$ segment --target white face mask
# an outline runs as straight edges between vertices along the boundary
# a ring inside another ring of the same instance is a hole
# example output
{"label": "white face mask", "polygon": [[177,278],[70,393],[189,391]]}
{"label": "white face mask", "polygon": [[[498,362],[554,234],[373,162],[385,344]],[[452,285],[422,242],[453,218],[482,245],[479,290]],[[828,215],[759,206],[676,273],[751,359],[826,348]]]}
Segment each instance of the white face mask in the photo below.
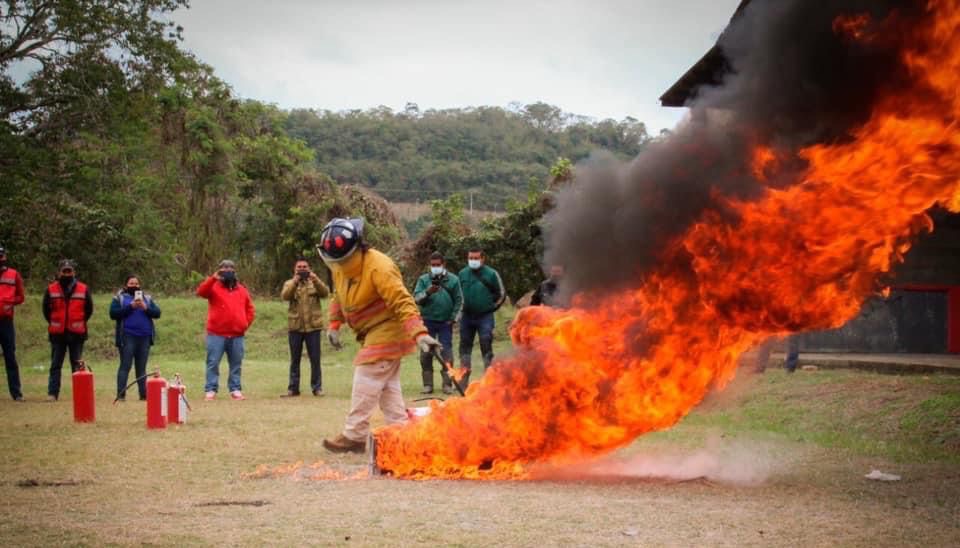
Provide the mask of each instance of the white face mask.
{"label": "white face mask", "polygon": [[444,267],[440,266],[430,266],[430,271],[433,276],[438,276],[444,273]]}
{"label": "white face mask", "polygon": [[468,264],[469,268],[475,270],[479,269],[482,265],[481,260],[475,259],[470,259],[469,261],[468,259]]}

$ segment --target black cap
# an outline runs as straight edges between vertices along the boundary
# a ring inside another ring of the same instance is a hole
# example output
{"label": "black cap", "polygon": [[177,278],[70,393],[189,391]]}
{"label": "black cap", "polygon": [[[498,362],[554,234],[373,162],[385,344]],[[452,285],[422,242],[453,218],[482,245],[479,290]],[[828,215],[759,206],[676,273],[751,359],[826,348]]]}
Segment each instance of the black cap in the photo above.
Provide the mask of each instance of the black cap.
{"label": "black cap", "polygon": [[76,265],[74,261],[69,259],[62,259],[59,264],[58,270],[62,271],[63,269],[68,268],[76,270]]}

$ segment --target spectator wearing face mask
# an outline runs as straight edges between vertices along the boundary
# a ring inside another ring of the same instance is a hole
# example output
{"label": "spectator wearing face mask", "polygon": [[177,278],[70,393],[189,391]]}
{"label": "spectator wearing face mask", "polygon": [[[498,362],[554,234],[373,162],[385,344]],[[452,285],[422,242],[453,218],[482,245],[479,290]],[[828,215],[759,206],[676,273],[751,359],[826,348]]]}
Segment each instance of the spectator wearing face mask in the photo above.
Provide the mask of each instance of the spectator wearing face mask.
{"label": "spectator wearing face mask", "polygon": [[120,359],[117,376],[117,401],[124,401],[126,388],[131,365],[134,365],[140,400],[146,400],[146,369],[150,350],[155,336],[154,320],[160,317],[161,310],[152,296],[142,291],[139,277],[131,275],[126,278],[124,285],[112,300],[109,315],[116,322],[115,335],[115,343],[119,351]]}
{"label": "spectator wearing face mask", "polygon": [[61,372],[64,359],[69,351],[71,370],[76,371],[79,367],[84,344],[87,337],[87,323],[93,312],[93,301],[88,286],[76,278],[77,272],[75,263],[67,258],[60,262],[58,270],[58,278],[48,285],[43,297],[42,312],[48,324],[48,337],[51,344],[52,354],[48,385],[48,400],[54,401],[58,400],[61,384]]}
{"label": "spectator wearing face mask", "polygon": [[[462,306],[463,297],[458,276],[446,271],[444,257],[440,252],[433,252],[429,260],[429,271],[418,278],[414,291],[414,298],[420,311],[421,316],[430,336],[436,338],[442,346],[441,354],[445,362],[453,364],[452,341],[453,324],[459,319]],[[433,364],[434,358],[431,352],[420,352],[420,359],[422,373],[423,389],[421,394],[433,394],[434,381]],[[448,377],[441,374],[443,381],[442,390],[445,395],[453,392],[452,384]]]}
{"label": "spectator wearing face mask", "polygon": [[467,370],[461,382],[464,387],[468,386],[471,367],[471,356],[475,337],[479,339],[479,344],[485,369],[491,365],[494,357],[492,345],[495,324],[494,313],[503,303],[507,296],[499,273],[485,264],[485,255],[481,249],[470,249],[468,253],[467,260],[468,266],[459,272],[459,278],[463,294],[463,309],[460,325],[460,339],[459,348],[462,367]]}
{"label": "spectator wearing face mask", "polygon": [[241,385],[241,370],[244,353],[244,335],[255,318],[255,309],[251,298],[245,286],[237,280],[235,263],[231,260],[225,259],[220,262],[217,271],[202,282],[197,289],[197,295],[208,300],[208,306],[206,346],[206,370],[205,401],[215,400],[219,386],[219,364],[226,353],[229,366],[228,387],[232,400],[245,400]]}

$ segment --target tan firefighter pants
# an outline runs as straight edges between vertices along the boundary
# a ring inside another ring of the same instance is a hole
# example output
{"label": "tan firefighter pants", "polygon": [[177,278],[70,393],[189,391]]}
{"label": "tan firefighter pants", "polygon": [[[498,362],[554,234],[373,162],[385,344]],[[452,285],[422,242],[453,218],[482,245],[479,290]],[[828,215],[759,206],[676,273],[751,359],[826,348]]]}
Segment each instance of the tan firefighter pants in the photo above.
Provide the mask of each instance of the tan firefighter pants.
{"label": "tan firefighter pants", "polygon": [[343,435],[349,439],[355,441],[365,441],[370,430],[369,426],[370,418],[378,405],[382,411],[388,424],[402,423],[407,420],[406,410],[401,391],[399,375],[400,358],[393,360],[386,360],[364,365],[355,366],[352,391],[351,408],[346,420]]}

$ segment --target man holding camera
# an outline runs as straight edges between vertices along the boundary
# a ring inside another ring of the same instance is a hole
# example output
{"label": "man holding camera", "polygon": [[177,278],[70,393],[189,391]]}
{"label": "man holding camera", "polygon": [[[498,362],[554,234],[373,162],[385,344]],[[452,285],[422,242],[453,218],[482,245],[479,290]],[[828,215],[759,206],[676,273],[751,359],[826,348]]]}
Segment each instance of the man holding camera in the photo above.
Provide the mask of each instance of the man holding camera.
{"label": "man holding camera", "polygon": [[235,262],[225,259],[220,262],[217,271],[202,282],[197,289],[197,295],[208,300],[208,309],[206,345],[206,370],[205,401],[213,401],[216,397],[219,385],[219,363],[226,352],[229,366],[228,388],[232,400],[241,400],[245,399],[241,389],[241,370],[244,353],[244,334],[255,318],[255,309],[250,296],[245,286],[237,280]]}
{"label": "man holding camera", "polygon": [[467,261],[468,265],[458,273],[463,293],[463,312],[460,324],[460,339],[459,348],[462,367],[466,369],[466,373],[460,383],[464,387],[468,386],[471,366],[471,360],[474,338],[478,336],[480,348],[485,369],[490,366],[494,358],[492,345],[495,322],[494,313],[503,303],[507,295],[499,273],[485,264],[485,255],[482,249],[474,248],[468,251]]}
{"label": "man holding camera", "polygon": [[43,315],[48,323],[48,335],[52,351],[51,366],[48,383],[48,400],[54,401],[58,400],[61,383],[61,372],[64,359],[69,351],[71,370],[76,371],[80,364],[84,343],[87,338],[87,323],[93,312],[93,299],[86,284],[76,279],[76,264],[67,258],[60,262],[58,270],[58,278],[48,285],[43,297],[42,306]]}
{"label": "man holding camera", "polygon": [[[429,272],[419,277],[414,290],[414,298],[419,308],[421,316],[430,336],[438,339],[442,347],[441,355],[448,364],[453,362],[452,344],[452,331],[454,322],[459,319],[463,298],[458,276],[446,272],[444,258],[441,253],[435,252],[430,255]],[[433,353],[420,352],[420,360],[422,371],[423,389],[420,394],[433,394]],[[446,375],[441,375],[443,379],[443,394],[452,394],[452,385]]]}
{"label": "man holding camera", "polygon": [[23,280],[19,272],[7,265],[6,249],[0,246],[0,345],[4,358],[9,392],[14,401],[23,401],[18,365],[15,354],[14,308],[24,302],[25,296]]}
{"label": "man holding camera", "polygon": [[126,278],[124,286],[112,300],[109,315],[116,322],[115,335],[115,344],[119,350],[120,360],[117,376],[117,401],[124,401],[131,363],[134,365],[140,401],[146,400],[146,370],[149,353],[154,337],[154,320],[160,317],[161,309],[150,295],[143,292],[139,278],[133,274]]}
{"label": "man holding camera", "polygon": [[288,302],[288,339],[291,356],[287,397],[295,397],[300,395],[300,368],[303,346],[306,346],[311,368],[310,383],[313,396],[323,396],[322,386],[320,336],[324,323],[322,305],[322,299],[329,295],[329,289],[311,269],[307,260],[301,256],[295,262],[293,278],[285,282],[281,291],[281,299]]}

